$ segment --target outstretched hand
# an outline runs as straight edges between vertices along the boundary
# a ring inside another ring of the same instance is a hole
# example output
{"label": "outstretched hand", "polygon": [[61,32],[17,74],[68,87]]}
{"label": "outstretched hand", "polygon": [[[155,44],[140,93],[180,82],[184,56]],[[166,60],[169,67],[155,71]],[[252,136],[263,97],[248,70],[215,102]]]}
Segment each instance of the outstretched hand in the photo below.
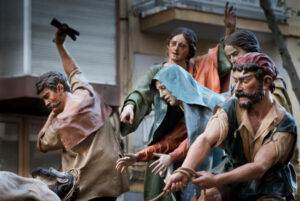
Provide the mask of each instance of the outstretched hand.
{"label": "outstretched hand", "polygon": [[123,109],[123,110],[120,115],[120,121],[127,124],[132,124],[134,119],[134,105],[130,104],[126,105]]}
{"label": "outstretched hand", "polygon": [[160,174],[161,176],[164,175],[164,174],[169,166],[172,164],[172,160],[170,155],[167,154],[153,153],[154,156],[159,157],[159,159],[153,162],[149,167],[154,167],[152,171],[155,175]]}
{"label": "outstretched hand", "polygon": [[62,45],[64,42],[66,38],[67,34],[64,32],[62,32],[58,29],[57,28],[54,39],[53,38],[53,42],[57,44],[58,45]]}
{"label": "outstretched hand", "polygon": [[233,6],[231,6],[228,8],[229,3],[227,1],[224,9],[224,23],[226,27],[226,36],[228,36],[234,32],[235,32],[236,24],[236,15],[233,9]]}
{"label": "outstretched hand", "polygon": [[130,154],[125,154],[125,156],[117,160],[116,165],[116,169],[117,171],[121,171],[122,174],[128,167],[129,166],[133,165],[137,160],[137,156],[136,154],[132,154],[128,153]]}

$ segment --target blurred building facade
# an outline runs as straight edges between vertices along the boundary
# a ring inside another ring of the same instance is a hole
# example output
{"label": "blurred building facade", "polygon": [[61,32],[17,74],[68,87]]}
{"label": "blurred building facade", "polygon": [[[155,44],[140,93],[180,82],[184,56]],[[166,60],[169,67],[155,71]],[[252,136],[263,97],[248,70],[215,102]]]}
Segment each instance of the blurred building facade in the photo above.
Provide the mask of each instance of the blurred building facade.
{"label": "blurred building facade", "polygon": [[[34,83],[39,75],[50,70],[63,71],[62,65],[54,44],[52,40],[56,29],[49,24],[53,16],[79,31],[80,35],[75,43],[69,37],[66,42],[66,46],[88,79],[98,91],[103,94],[106,103],[115,107],[121,106],[124,99],[133,88],[146,70],[152,65],[166,60],[166,38],[177,26],[183,26],[193,29],[198,36],[198,44],[197,55],[205,54],[209,48],[214,47],[224,35],[225,29],[223,22],[223,13],[226,0],[113,0],[109,1],[95,0],[84,1],[80,0],[0,0],[0,106],[0,170],[8,170],[27,176],[32,169],[38,166],[48,167],[50,166],[59,167],[59,153],[55,152],[44,154],[38,153],[35,149],[35,145],[37,133],[45,121],[48,113],[41,100],[36,96]],[[238,17],[237,24],[237,29],[247,29],[255,32],[261,44],[262,51],[270,56],[276,63],[281,76],[286,81],[298,127],[300,128],[300,108],[286,71],[282,68],[280,55],[271,34],[258,0],[229,0],[230,4],[234,6]],[[294,16],[286,12],[290,8],[300,11],[300,2],[296,0],[285,0],[287,7],[282,7],[277,0],[273,0],[273,8],[281,30],[286,39],[286,43],[299,76],[300,76],[300,17]],[[126,151],[133,152],[141,150],[146,144],[151,126],[152,118],[150,113],[135,134],[124,138]],[[136,167],[133,179],[141,182],[142,172]],[[142,191],[141,185],[133,186],[132,191],[138,192]]]}

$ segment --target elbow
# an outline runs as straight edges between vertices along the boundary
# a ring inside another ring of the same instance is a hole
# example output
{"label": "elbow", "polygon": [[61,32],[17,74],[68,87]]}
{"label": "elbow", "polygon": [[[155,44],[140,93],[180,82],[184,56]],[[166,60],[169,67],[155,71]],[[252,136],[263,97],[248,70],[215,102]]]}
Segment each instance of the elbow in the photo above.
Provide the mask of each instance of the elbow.
{"label": "elbow", "polygon": [[253,179],[261,179],[264,175],[268,169],[267,166],[266,166],[263,164],[258,164],[256,170],[255,178]]}

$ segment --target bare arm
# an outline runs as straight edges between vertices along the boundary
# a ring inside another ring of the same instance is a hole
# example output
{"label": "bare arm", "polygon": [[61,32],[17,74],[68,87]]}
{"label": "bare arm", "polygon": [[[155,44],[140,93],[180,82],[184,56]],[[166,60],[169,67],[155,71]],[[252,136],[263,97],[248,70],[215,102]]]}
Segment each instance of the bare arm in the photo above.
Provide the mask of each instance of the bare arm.
{"label": "bare arm", "polygon": [[[208,126],[204,132],[204,133],[199,136],[192,145],[189,150],[186,158],[183,163],[182,167],[194,169],[205,160],[206,157],[211,148],[216,144],[220,136],[220,125],[219,120],[218,118],[214,118]],[[164,189],[166,193],[177,191],[185,187],[187,182],[188,182],[188,179],[184,174],[180,173],[174,173],[168,180]]]}
{"label": "bare arm", "polygon": [[216,175],[203,171],[197,173],[198,177],[191,181],[196,184],[202,188],[209,188],[219,186],[226,184],[241,182],[258,179],[262,178],[266,172],[274,163],[276,159],[277,153],[275,148],[275,144],[273,141],[262,146],[257,153],[254,159],[254,162],[248,163],[228,172]]}
{"label": "bare arm", "polygon": [[265,173],[274,163],[275,162],[277,153],[275,148],[275,144],[274,142],[270,142],[270,143],[263,145],[259,150],[255,156],[254,161],[255,162],[249,163],[248,163],[233,170],[229,172],[217,175],[217,180],[221,182],[223,184],[227,184],[237,182],[242,182],[250,180],[258,179],[262,178]]}
{"label": "bare arm", "polygon": [[219,119],[215,118],[216,119],[213,119],[210,125],[206,129],[203,134],[200,135],[191,146],[189,150],[186,158],[183,163],[182,167],[187,167],[193,169],[194,169],[200,164],[204,161],[207,155],[211,149],[216,143],[220,136],[220,128]]}
{"label": "bare arm", "polygon": [[75,62],[74,62],[72,58],[64,47],[64,45],[63,44],[66,38],[66,34],[65,33],[61,34],[60,33],[58,29],[55,34],[55,38],[54,38],[53,42],[56,43],[57,48],[62,61],[63,66],[65,71],[68,77],[72,71],[73,70],[78,67],[77,66]]}

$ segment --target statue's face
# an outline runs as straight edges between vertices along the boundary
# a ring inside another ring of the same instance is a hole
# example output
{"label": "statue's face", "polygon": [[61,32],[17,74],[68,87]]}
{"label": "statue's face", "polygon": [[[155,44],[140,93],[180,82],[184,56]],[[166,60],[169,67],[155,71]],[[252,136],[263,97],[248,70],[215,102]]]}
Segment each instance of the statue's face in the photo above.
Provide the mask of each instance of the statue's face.
{"label": "statue's face", "polygon": [[247,53],[246,51],[241,48],[234,46],[229,45],[225,45],[224,50],[224,51],[226,55],[229,59],[232,64],[235,65],[236,61],[236,60],[238,57],[243,55]]}
{"label": "statue's face", "polygon": [[156,81],[155,84],[157,90],[161,99],[162,99],[168,104],[171,106],[175,106],[180,104],[180,101],[176,99],[164,85],[158,81]]}
{"label": "statue's face", "polygon": [[58,113],[62,111],[63,109],[63,103],[62,105],[64,93],[63,87],[62,90],[60,85],[59,84],[56,91],[55,91],[49,88],[44,88],[44,89],[39,95],[40,98],[43,99],[44,102],[46,107],[48,108],[48,110],[55,112],[53,113]]}
{"label": "statue's face", "polygon": [[260,81],[255,78],[254,72],[247,72],[243,71],[239,72],[240,71],[234,71],[233,74],[233,78],[236,84],[235,90],[235,94],[239,101],[240,106],[245,108],[249,108],[253,105],[261,101],[265,94],[265,92],[262,88],[262,83],[258,82]]}
{"label": "statue's face", "polygon": [[173,62],[171,63],[176,63],[185,62],[186,59],[189,54],[189,47],[188,43],[184,37],[183,34],[178,34],[180,35],[175,35],[170,41],[168,45],[168,53],[169,59]]}

